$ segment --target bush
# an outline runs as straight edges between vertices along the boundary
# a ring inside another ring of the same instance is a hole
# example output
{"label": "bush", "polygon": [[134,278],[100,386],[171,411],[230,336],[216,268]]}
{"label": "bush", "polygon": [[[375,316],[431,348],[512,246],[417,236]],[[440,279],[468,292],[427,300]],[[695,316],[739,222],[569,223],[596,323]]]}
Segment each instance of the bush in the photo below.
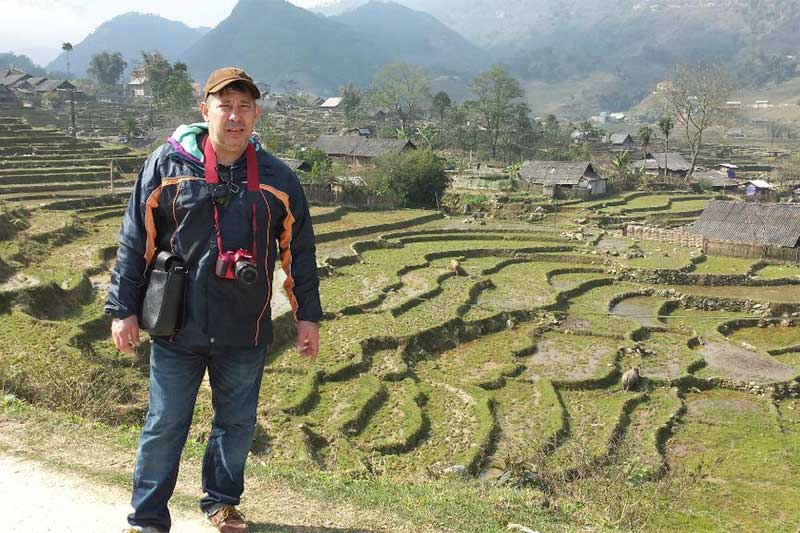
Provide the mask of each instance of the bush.
{"label": "bush", "polygon": [[414,150],[398,154],[381,156],[375,159],[375,166],[366,178],[368,185],[376,192],[394,197],[400,205],[409,206],[436,206],[438,201],[447,187],[449,182],[445,169],[445,160],[428,150]]}

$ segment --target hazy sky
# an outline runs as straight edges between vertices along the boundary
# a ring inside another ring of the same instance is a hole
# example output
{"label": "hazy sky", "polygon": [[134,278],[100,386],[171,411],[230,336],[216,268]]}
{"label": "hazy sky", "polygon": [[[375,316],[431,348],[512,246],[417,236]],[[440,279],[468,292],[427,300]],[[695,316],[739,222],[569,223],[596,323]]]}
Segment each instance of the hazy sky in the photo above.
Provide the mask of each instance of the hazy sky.
{"label": "hazy sky", "polygon": [[[61,44],[68,41],[76,44],[81,41],[99,25],[117,15],[133,11],[158,14],[166,18],[183,22],[190,26],[214,26],[229,15],[238,0],[21,0],[0,0],[0,52],[12,51],[17,54],[24,54],[43,66],[56,57],[61,51]],[[294,4],[307,7],[330,2],[323,0],[289,0]]]}

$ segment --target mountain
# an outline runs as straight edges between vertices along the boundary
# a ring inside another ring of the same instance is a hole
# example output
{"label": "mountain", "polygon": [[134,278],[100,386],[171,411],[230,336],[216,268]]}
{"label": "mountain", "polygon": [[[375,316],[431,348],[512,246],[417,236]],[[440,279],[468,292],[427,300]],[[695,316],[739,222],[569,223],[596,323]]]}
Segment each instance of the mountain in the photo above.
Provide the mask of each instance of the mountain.
{"label": "mountain", "polygon": [[429,14],[410,9],[394,2],[372,1],[351,11],[332,17],[332,20],[345,24],[378,46],[386,48],[392,60],[400,60],[426,67],[439,74],[463,74],[474,75],[491,65],[490,55],[476,46]]}
{"label": "mountain", "polygon": [[34,76],[45,76],[46,74],[45,70],[36,64],[27,56],[23,54],[18,55],[11,52],[0,53],[0,70],[4,70],[12,66]]}
{"label": "mountain", "polygon": [[326,94],[335,93],[339,86],[351,81],[361,85],[367,84],[376,70],[392,58],[387,51],[346,25],[305,10],[283,0],[240,0],[229,16],[185,51],[182,56],[195,80],[204,80],[212,70],[221,66],[235,64],[243,66],[254,77],[275,87],[287,89],[296,87]]}
{"label": "mountain", "polygon": [[[209,30],[191,28],[180,22],[169,20],[153,14],[127,13],[115,17],[99,26],[96,30],[79,43],[74,44],[70,57],[70,70],[76,77],[84,77],[94,54],[102,52],[121,52],[129,67],[141,60],[141,51],[152,52],[158,50],[168,59],[174,61],[178,59],[181,52]],[[63,52],[47,66],[48,71],[66,71],[66,52]]]}

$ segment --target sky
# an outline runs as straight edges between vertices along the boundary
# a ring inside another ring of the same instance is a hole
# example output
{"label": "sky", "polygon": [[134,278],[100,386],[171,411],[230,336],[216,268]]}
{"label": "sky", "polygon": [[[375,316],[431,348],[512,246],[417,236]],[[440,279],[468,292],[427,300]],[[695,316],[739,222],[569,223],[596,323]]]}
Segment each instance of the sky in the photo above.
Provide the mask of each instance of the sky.
{"label": "sky", "polygon": [[[79,43],[98,26],[117,15],[129,12],[154,13],[169,19],[181,21],[192,27],[205,26],[214,27],[231,13],[238,0],[17,0],[0,0],[0,52],[12,52],[26,55],[43,67],[60,53],[62,42]],[[330,0],[289,0],[294,4],[306,8],[330,2]]]}

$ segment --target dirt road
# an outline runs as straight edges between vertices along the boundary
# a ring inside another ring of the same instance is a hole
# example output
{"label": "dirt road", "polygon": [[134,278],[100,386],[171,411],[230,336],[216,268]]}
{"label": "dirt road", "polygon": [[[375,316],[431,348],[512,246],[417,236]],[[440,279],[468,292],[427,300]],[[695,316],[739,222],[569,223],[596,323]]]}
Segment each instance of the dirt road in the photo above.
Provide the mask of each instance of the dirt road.
{"label": "dirt road", "polygon": [[[99,487],[79,477],[45,469],[37,463],[8,456],[0,456],[0,501],[8,505],[4,514],[2,530],[7,533],[100,533],[121,532],[127,525],[125,518],[129,510],[129,494],[123,490],[107,486]],[[173,513],[174,526],[171,533],[210,533],[214,530],[205,525],[199,514],[180,513]]]}

